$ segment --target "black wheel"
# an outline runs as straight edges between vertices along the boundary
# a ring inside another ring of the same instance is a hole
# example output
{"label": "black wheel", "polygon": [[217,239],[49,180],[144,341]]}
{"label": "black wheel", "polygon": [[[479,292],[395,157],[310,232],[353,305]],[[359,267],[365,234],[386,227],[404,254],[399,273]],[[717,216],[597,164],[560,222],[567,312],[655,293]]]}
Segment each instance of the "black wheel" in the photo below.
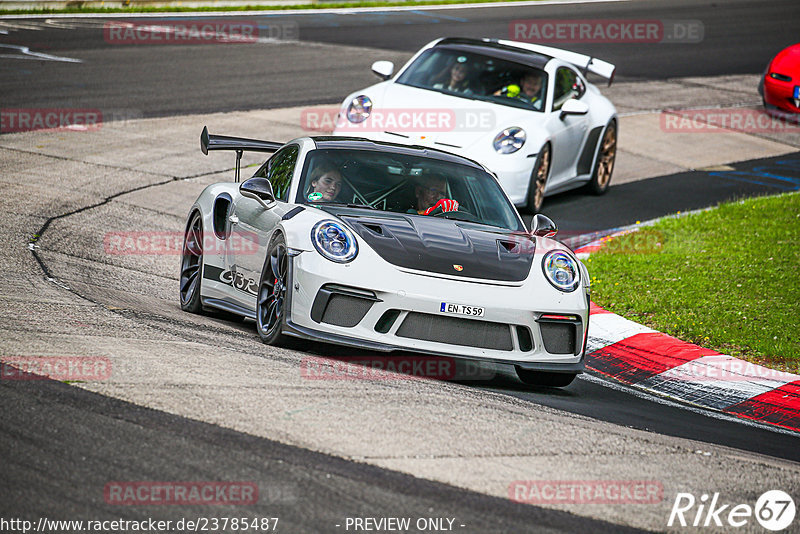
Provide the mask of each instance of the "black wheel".
{"label": "black wheel", "polygon": [[186,230],[183,245],[181,262],[180,283],[180,302],[182,310],[199,314],[202,310],[200,295],[203,264],[203,224],[200,212],[195,212],[192,216]]}
{"label": "black wheel", "polygon": [[598,152],[597,159],[592,177],[587,186],[590,192],[596,195],[601,195],[605,193],[609,186],[613,172],[616,154],[617,140],[617,133],[616,122],[612,120],[608,125],[602,138]]}
{"label": "black wheel", "polygon": [[546,144],[541,150],[537,158],[536,164],[532,172],[528,192],[528,197],[526,209],[532,214],[538,213],[541,209],[543,202],[545,189],[549,173],[551,158],[550,149],[550,145]]}
{"label": "black wheel", "polygon": [[285,240],[282,234],[278,234],[270,244],[262,271],[257,298],[256,316],[257,328],[259,335],[264,342],[270,345],[286,345],[289,338],[281,333],[285,318],[285,310],[288,287],[288,270],[289,260]]}
{"label": "black wheel", "polygon": [[565,387],[572,383],[577,374],[573,373],[559,373],[527,370],[516,366],[516,372],[521,381],[528,385],[552,387]]}

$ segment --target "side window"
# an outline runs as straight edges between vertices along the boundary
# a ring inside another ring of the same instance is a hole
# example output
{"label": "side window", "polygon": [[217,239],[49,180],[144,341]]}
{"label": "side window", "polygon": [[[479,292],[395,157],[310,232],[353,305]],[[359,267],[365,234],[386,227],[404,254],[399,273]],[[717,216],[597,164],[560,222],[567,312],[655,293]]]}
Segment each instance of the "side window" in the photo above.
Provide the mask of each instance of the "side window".
{"label": "side window", "polygon": [[560,110],[564,102],[572,98],[579,98],[585,93],[585,87],[579,76],[571,69],[564,67],[557,68],[555,79],[554,98],[553,110]]}
{"label": "side window", "polygon": [[299,151],[299,147],[294,144],[277,152],[268,162],[266,176],[270,182],[277,198],[283,201],[287,201],[292,178],[296,163]]}

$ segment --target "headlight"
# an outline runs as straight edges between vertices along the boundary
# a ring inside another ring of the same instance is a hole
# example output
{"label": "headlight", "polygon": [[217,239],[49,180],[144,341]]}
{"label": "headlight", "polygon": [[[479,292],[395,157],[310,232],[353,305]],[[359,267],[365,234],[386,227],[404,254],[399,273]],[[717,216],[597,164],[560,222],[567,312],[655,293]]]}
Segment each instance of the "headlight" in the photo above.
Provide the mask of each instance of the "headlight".
{"label": "headlight", "polygon": [[361,95],[354,98],[351,102],[347,110],[347,118],[352,123],[360,123],[366,120],[370,116],[372,108],[372,102],[367,96]]}
{"label": "headlight", "polygon": [[556,250],[548,253],[544,256],[542,266],[545,276],[552,285],[558,289],[565,292],[572,292],[577,288],[580,282],[580,272],[576,261],[566,253],[562,251]]}
{"label": "headlight", "polygon": [[344,263],[352,261],[356,256],[358,252],[358,247],[356,239],[352,232],[343,225],[334,221],[321,221],[314,226],[311,233],[312,242],[319,253],[326,258],[337,263]]}
{"label": "headlight", "polygon": [[770,77],[777,80],[785,82],[791,82],[792,78],[791,77],[786,75],[773,72],[769,74]]}
{"label": "headlight", "polygon": [[495,150],[502,154],[510,154],[519,150],[524,144],[526,140],[526,133],[522,128],[516,127],[511,127],[502,131],[494,138],[493,145]]}

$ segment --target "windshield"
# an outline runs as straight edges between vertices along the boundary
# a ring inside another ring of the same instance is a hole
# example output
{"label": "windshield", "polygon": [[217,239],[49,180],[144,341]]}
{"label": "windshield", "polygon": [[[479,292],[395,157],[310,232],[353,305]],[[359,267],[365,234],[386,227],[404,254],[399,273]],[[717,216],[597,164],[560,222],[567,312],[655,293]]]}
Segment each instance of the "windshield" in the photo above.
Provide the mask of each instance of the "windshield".
{"label": "windshield", "polygon": [[494,178],[484,171],[467,165],[406,154],[341,148],[313,150],[307,156],[296,202],[311,205],[342,205],[403,214],[416,217],[440,217],[499,227],[515,231],[524,231],[521,221]]}
{"label": "windshield", "polygon": [[491,102],[503,105],[538,111],[542,111],[546,99],[547,75],[543,70],[501,59],[456,49],[434,47],[421,54],[402,74],[395,82],[402,84],[424,89],[432,90],[459,97]]}

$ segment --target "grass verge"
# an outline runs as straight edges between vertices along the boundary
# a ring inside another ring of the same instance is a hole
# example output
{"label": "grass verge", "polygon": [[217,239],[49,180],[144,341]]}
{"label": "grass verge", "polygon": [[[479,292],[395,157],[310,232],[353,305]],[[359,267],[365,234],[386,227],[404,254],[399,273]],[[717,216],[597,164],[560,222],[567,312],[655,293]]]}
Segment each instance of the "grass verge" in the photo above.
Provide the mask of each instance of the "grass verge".
{"label": "grass verge", "polygon": [[800,193],[790,193],[774,197],[765,197],[724,204],[710,210],[681,217],[664,219],[639,231],[612,240],[602,249],[586,261],[591,276],[594,302],[608,310],[683,340],[769,367],[797,373],[800,368]]}
{"label": "grass verge", "polygon": [[411,6],[429,6],[459,4],[486,3],[508,2],[514,0],[425,0],[389,1],[366,1],[317,3],[290,5],[260,5],[230,6],[218,5],[203,7],[189,7],[177,6],[151,7],[147,6],[112,8],[78,7],[68,7],[61,9],[28,9],[0,10],[0,16],[7,15],[19,15],[82,14],[93,13],[124,14],[151,13],[193,12],[256,11],[305,10],[347,8]]}

